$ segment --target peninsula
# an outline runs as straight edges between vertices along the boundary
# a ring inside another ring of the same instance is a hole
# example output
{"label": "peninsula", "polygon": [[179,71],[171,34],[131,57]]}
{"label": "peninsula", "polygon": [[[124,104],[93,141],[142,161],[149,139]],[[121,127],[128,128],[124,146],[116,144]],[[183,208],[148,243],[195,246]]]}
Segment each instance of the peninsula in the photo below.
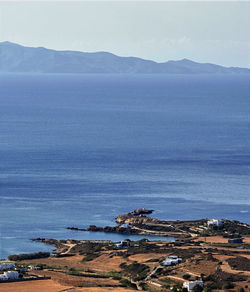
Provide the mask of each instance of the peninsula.
{"label": "peninsula", "polygon": [[[117,227],[89,227],[87,230],[110,232],[119,232],[133,234],[137,230],[138,234],[150,235],[154,234],[169,235],[176,235],[176,241],[167,240],[163,237],[161,241],[150,241],[146,239],[135,241],[127,239],[117,243],[107,240],[60,240],[45,238],[36,238],[32,240],[56,246],[52,256],[43,253],[27,254],[9,256],[9,265],[15,266],[22,276],[22,279],[0,282],[0,288],[8,292],[16,291],[17,287],[26,291],[37,291],[106,292],[110,291],[127,292],[137,290],[152,291],[150,292],[185,291],[249,291],[250,275],[250,226],[241,222],[222,219],[203,219],[191,221],[164,221],[149,216],[154,210],[138,209],[127,214],[118,215],[116,219]],[[74,226],[73,230],[85,230]]]}
{"label": "peninsula", "polygon": [[180,238],[187,238],[199,236],[205,236],[220,235],[228,237],[239,235],[250,235],[250,229],[249,225],[236,221],[221,219],[204,219],[184,221],[177,220],[173,221],[160,220],[147,215],[154,211],[143,208],[141,209],[137,209],[127,214],[121,214],[116,217],[117,226],[111,226],[99,227],[91,224],[87,229],[76,227],[66,227],[69,229],[79,231],[85,231],[112,232],[126,234],[131,234],[148,235],[168,237],[169,236]]}

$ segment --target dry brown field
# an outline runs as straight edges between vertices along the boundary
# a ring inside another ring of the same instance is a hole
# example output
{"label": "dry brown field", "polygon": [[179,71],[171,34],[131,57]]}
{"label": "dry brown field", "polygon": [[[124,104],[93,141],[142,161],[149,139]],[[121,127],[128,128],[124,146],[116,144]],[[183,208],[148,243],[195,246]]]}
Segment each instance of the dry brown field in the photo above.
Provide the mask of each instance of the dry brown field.
{"label": "dry brown field", "polygon": [[[77,255],[66,257],[56,257],[28,260],[23,263],[42,264],[48,265],[44,270],[30,271],[29,274],[33,274],[51,277],[51,280],[39,280],[26,282],[4,283],[0,283],[0,292],[84,292],[106,292],[111,291],[124,292],[135,291],[129,288],[118,287],[120,284],[119,280],[111,277],[108,278],[102,277],[111,271],[121,271],[120,264],[125,262],[128,264],[135,262],[149,266],[151,273],[156,267],[160,267],[160,261],[171,253],[169,249],[160,254],[154,251],[150,252],[133,254],[126,256],[126,250],[111,250],[101,251],[98,257],[86,262],[81,262],[85,255]],[[147,283],[154,286],[155,291],[161,291],[162,289],[153,284],[159,280],[166,278],[179,282],[184,282],[183,275],[188,273],[194,279],[202,274],[207,276],[215,273],[218,267],[218,263],[221,262],[220,267],[222,271],[236,275],[244,275],[250,278],[250,271],[245,271],[235,270],[231,268],[227,261],[231,257],[244,257],[250,259],[249,249],[244,249],[217,247],[212,250],[212,255],[216,260],[206,257],[210,253],[211,258],[211,246],[208,244],[201,246],[196,246],[191,243],[191,245],[179,246],[174,248],[180,249],[180,254],[187,255],[186,261],[174,267],[167,267],[168,271],[166,275],[159,275],[159,278],[151,278]],[[228,240],[220,236],[206,237],[206,243],[226,243]],[[234,291],[247,284],[245,280],[244,283],[234,283],[237,285]],[[79,273],[84,273],[84,275],[69,275],[69,271],[75,271]],[[97,278],[86,274],[93,272],[101,276]],[[185,249],[193,250],[195,248],[202,252],[191,252],[185,252]],[[243,242],[247,243],[250,237],[246,237]],[[164,243],[160,243],[155,242],[159,247],[164,245]],[[125,257],[119,254],[125,252]],[[201,237],[196,240],[205,240]],[[226,250],[224,255],[221,250]]]}
{"label": "dry brown field", "polygon": [[1,283],[0,286],[0,291],[3,292],[53,292],[66,291],[65,289],[69,288],[69,286],[65,286],[58,283],[52,280],[36,280],[34,281],[17,282],[9,283]]}
{"label": "dry brown field", "polygon": [[47,258],[30,260],[27,262],[34,264],[45,264],[51,266],[58,266],[63,267],[67,266],[69,268],[75,268],[90,269],[95,271],[106,272],[113,270],[120,270],[120,269],[119,265],[123,262],[127,262],[127,260],[119,256],[115,256],[111,257],[109,253],[103,253],[102,255],[95,259],[91,261],[87,262],[81,262],[81,260],[85,257],[82,255],[78,255],[70,257],[60,258]]}
{"label": "dry brown field", "polygon": [[162,257],[163,258],[169,255],[169,253],[161,253],[163,254],[155,253],[148,253],[146,254],[137,254],[130,256],[129,255],[129,260],[132,261],[136,261],[140,263],[144,263],[148,265],[153,264],[155,263],[146,262],[153,259],[157,259],[158,257],[158,259]]}
{"label": "dry brown field", "polygon": [[63,285],[80,286],[84,285],[85,286],[90,287],[94,287],[98,285],[106,286],[108,285],[112,286],[116,286],[120,283],[118,281],[108,278],[102,278],[84,277],[80,277],[72,275],[69,275],[62,272],[50,271],[32,271],[32,274],[43,275],[47,277],[50,277],[55,281]]}
{"label": "dry brown field", "polygon": [[228,241],[228,239],[223,237],[224,236],[211,236],[207,237],[199,237],[196,239],[194,240],[197,241],[203,241],[211,243],[227,243]]}
{"label": "dry brown field", "polygon": [[[228,243],[228,238],[224,238],[223,236],[211,236],[207,237],[199,237],[194,240],[195,241],[204,241],[210,243]],[[250,236],[247,236],[243,237],[243,242],[247,244],[250,244]]]}
{"label": "dry brown field", "polygon": [[37,281],[18,282],[10,283],[6,283],[0,284],[0,291],[3,292],[111,292],[109,291],[118,292],[128,292],[135,291],[130,289],[117,287],[81,287],[65,286],[60,284],[55,281],[51,280],[35,280]]}

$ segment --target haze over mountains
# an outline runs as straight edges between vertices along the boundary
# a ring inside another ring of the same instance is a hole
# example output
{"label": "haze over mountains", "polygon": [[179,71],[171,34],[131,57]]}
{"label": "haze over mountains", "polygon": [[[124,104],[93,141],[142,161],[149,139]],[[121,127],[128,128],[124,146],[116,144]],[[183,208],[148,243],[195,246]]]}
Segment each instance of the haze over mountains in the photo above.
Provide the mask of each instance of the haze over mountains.
{"label": "haze over mountains", "polygon": [[90,53],[75,51],[59,51],[48,49],[41,47],[36,48],[23,46],[9,42],[0,42],[0,72],[51,73],[110,73],[114,74],[119,73],[125,73],[134,74],[138,73],[145,74],[152,74],[156,73],[161,74],[204,74],[209,73],[213,74],[218,73],[243,73],[250,73],[250,69],[234,67],[225,67],[213,64],[205,63],[199,63],[186,59],[161,63],[134,57],[120,57],[111,53],[105,52],[100,52]]}

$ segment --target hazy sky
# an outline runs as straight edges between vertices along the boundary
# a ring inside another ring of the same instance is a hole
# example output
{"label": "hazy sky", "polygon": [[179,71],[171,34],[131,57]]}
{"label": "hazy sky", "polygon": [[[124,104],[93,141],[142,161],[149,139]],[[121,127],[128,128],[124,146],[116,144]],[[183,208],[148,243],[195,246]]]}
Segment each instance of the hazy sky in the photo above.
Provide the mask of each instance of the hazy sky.
{"label": "hazy sky", "polygon": [[79,2],[43,2],[36,1],[30,2],[4,2],[0,1],[0,41],[10,41],[30,46],[42,46],[55,49],[65,49],[87,51],[108,51],[123,56],[134,56],[161,61],[186,58],[201,62],[211,62],[228,66],[235,66],[250,67],[250,2],[154,2],[133,1],[123,2],[118,1],[110,2],[103,1]]}

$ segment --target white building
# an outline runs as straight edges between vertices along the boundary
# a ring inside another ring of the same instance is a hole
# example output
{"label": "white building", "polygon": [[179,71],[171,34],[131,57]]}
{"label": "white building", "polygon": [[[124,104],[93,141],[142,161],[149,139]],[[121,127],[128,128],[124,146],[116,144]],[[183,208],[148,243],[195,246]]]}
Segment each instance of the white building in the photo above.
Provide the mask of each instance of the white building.
{"label": "white building", "polygon": [[41,267],[32,265],[29,265],[28,268],[30,270],[41,270]]}
{"label": "white building", "polygon": [[183,288],[187,288],[188,291],[190,291],[197,285],[201,286],[203,289],[203,281],[188,281],[183,283]]}
{"label": "white building", "polygon": [[126,248],[130,247],[130,241],[126,240],[124,240],[119,243],[118,243],[114,245],[118,248]]}
{"label": "white building", "polygon": [[167,257],[169,258],[167,259],[174,259],[174,260],[178,259],[178,256],[171,255]]}
{"label": "white building", "polygon": [[0,274],[0,281],[7,281],[8,279],[4,274]]}
{"label": "white building", "polygon": [[0,270],[5,270],[14,269],[15,268],[15,264],[8,262],[4,262],[0,264]]}
{"label": "white building", "polygon": [[7,280],[14,279],[18,279],[19,277],[19,273],[16,271],[6,271],[8,272],[4,272],[4,275],[9,279]]}
{"label": "white building", "polygon": [[207,221],[207,225],[210,226],[220,226],[224,224],[223,220],[219,219],[211,219]]}
{"label": "white building", "polygon": [[18,279],[19,277],[19,273],[16,271],[6,271],[8,272],[3,272],[5,273],[0,275],[0,280],[3,281]]}
{"label": "white building", "polygon": [[165,266],[167,266],[176,265],[182,262],[182,258],[178,258],[177,256],[169,256],[161,263]]}

